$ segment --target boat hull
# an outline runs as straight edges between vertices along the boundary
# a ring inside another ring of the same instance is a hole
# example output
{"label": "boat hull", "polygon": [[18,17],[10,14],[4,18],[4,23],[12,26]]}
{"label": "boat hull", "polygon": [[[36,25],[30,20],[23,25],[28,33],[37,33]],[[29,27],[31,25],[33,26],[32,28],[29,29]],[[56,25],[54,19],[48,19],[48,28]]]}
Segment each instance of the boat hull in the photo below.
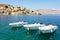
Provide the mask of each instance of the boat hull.
{"label": "boat hull", "polygon": [[37,27],[24,27],[28,30],[38,30],[39,27],[35,26]]}
{"label": "boat hull", "polygon": [[56,31],[58,29],[57,26],[54,26],[54,28],[48,29],[45,30],[40,28],[39,31],[40,29],[40,33],[52,33]]}
{"label": "boat hull", "polygon": [[24,25],[19,24],[21,25],[9,25],[12,27],[20,27]]}
{"label": "boat hull", "polygon": [[23,22],[18,22],[10,23],[8,24],[12,27],[19,27],[29,23],[25,22],[21,21]]}
{"label": "boat hull", "polygon": [[23,26],[28,30],[37,30],[39,28],[40,24],[28,24]]}

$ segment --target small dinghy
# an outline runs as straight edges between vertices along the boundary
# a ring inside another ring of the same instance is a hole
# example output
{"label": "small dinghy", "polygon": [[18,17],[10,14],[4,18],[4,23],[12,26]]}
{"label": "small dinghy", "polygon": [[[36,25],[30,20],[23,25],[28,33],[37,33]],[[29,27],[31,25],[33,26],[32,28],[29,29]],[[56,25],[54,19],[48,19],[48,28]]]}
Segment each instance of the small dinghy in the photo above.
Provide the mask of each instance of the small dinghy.
{"label": "small dinghy", "polygon": [[58,29],[57,26],[51,25],[47,25],[49,26],[43,26],[41,27],[40,25],[39,29],[41,33],[52,33]]}
{"label": "small dinghy", "polygon": [[24,27],[28,30],[38,30],[39,26],[44,26],[44,24],[41,25],[40,23],[35,23],[33,24],[29,24],[22,26]]}
{"label": "small dinghy", "polygon": [[20,22],[9,23],[10,26],[17,27],[22,26],[28,23],[26,22],[22,22],[24,21]]}

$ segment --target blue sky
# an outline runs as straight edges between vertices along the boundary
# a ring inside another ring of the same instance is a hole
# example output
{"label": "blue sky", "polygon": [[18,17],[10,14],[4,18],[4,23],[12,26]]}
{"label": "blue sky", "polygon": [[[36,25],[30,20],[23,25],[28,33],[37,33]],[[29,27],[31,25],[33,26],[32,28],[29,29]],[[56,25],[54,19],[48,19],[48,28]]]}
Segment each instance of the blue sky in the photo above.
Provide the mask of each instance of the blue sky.
{"label": "blue sky", "polygon": [[55,9],[60,10],[60,0],[0,0],[0,4],[10,4],[15,6],[19,6],[24,7],[28,9]]}

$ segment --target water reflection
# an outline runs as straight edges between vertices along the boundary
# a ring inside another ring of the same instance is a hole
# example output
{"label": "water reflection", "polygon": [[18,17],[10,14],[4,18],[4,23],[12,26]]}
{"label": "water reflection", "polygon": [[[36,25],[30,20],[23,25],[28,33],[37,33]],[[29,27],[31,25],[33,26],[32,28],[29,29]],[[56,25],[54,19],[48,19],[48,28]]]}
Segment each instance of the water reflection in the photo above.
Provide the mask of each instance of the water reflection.
{"label": "water reflection", "polygon": [[22,28],[20,27],[12,27],[10,30],[13,32],[18,31]]}
{"label": "water reflection", "polygon": [[54,40],[54,35],[56,34],[53,33],[51,34],[40,34],[38,38],[38,40]]}
{"label": "water reflection", "polygon": [[[36,40],[38,34],[38,30],[30,30],[25,32],[26,38],[25,36],[26,39],[31,40]],[[28,38],[29,38],[30,39],[28,39]]]}
{"label": "water reflection", "polygon": [[54,40],[55,34],[56,33],[46,34],[39,34],[39,33],[36,29],[36,31],[29,30],[31,31],[26,31],[25,33],[27,38],[32,38],[34,40]]}
{"label": "water reflection", "polygon": [[33,35],[37,33],[37,30],[30,30],[25,32],[27,36],[28,35]]}

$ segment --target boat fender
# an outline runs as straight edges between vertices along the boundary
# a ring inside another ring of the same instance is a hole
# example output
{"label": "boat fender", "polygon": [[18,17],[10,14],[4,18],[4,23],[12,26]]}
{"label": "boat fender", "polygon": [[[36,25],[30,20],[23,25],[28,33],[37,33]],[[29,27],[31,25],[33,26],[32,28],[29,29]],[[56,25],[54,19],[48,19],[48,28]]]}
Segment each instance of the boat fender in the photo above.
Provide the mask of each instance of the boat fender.
{"label": "boat fender", "polygon": [[51,31],[52,33],[52,30]]}

